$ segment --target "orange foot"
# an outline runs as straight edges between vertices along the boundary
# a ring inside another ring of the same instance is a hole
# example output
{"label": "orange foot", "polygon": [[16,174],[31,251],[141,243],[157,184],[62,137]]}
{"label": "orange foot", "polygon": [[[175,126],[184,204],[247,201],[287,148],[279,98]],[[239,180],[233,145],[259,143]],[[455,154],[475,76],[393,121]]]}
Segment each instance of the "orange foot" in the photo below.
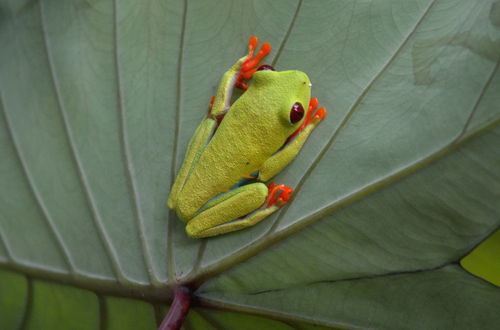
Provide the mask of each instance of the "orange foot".
{"label": "orange foot", "polygon": [[289,137],[287,141],[289,141],[295,136],[298,134],[313,121],[316,123],[322,120],[326,117],[327,112],[326,108],[322,107],[316,110],[318,106],[319,102],[317,98],[313,97],[314,98],[311,98],[306,116],[303,122],[299,128]]}
{"label": "orange foot", "polygon": [[288,187],[283,184],[277,185],[273,182],[271,182],[268,187],[268,197],[266,203],[268,208],[274,205],[279,207],[283,206],[290,198],[294,190],[290,187]]}
{"label": "orange foot", "polygon": [[244,81],[250,79],[257,70],[257,66],[262,59],[272,50],[271,44],[267,42],[262,45],[260,50],[255,57],[253,57],[255,49],[257,48],[258,42],[258,38],[254,36],[249,37],[248,47],[249,51],[246,60],[242,64],[239,72],[236,78],[235,82],[235,86],[244,90],[248,89],[248,85]]}

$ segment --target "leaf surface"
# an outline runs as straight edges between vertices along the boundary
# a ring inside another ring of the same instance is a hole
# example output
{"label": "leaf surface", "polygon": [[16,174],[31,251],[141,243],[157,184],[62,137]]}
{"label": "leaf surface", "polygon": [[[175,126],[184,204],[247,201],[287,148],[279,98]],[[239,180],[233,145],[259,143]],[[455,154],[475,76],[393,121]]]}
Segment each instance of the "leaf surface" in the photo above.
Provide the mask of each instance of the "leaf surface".
{"label": "leaf surface", "polygon": [[[386,327],[397,316],[372,311],[370,290],[361,289],[352,306],[359,304],[353,314],[340,312],[341,304],[327,305],[323,297],[310,305],[312,311],[296,309],[301,292],[311,283],[328,283],[324,296],[345,295],[344,282],[360,279],[359,288],[375,284],[377,294],[392,277],[400,283],[421,283],[410,274],[417,272],[426,279],[425,292],[440,291],[446,281],[455,278],[472,287],[464,290],[442,324],[453,324],[452,314],[476,299],[486,302],[498,299],[499,289],[463,274],[455,263],[499,226],[500,168],[499,150],[500,94],[500,1],[461,0],[361,1],[158,1],[26,1],[2,0],[0,4],[0,183],[0,267],[29,277],[28,283],[47,280],[74,286],[75,305],[109,295],[167,302],[176,283],[195,283],[200,304],[261,314],[267,317],[326,325],[373,326]],[[281,70],[296,69],[307,72],[313,84],[313,94],[330,113],[310,138],[294,162],[273,180],[296,188],[294,199],[276,214],[248,230],[206,240],[189,239],[184,232],[183,224],[165,206],[169,188],[183,157],[189,138],[203,117],[222,73],[245,52],[246,39],[253,34],[275,46],[267,61]],[[14,325],[26,306],[26,299],[3,303],[17,311],[1,321]],[[454,295],[435,295],[433,299],[442,309]],[[267,302],[247,295],[265,291],[281,293],[267,296]],[[28,288],[21,278],[11,290],[22,295]],[[401,299],[401,292],[387,289],[383,297]],[[432,321],[435,314],[425,308],[423,318]],[[497,319],[485,317],[480,325],[486,326]],[[278,297],[296,297],[286,303]],[[109,313],[109,326],[116,323]],[[335,311],[327,318],[327,307]]]}

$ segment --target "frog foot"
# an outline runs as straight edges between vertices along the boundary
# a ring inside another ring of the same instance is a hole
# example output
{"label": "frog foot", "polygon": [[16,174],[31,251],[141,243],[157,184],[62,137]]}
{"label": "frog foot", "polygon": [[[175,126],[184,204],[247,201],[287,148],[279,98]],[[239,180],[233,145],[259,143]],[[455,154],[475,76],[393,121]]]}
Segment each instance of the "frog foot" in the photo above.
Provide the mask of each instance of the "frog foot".
{"label": "frog foot", "polygon": [[250,36],[248,44],[248,54],[245,60],[242,64],[239,72],[236,78],[235,82],[235,86],[239,88],[244,90],[248,89],[248,85],[244,81],[251,78],[258,69],[257,64],[270,52],[272,48],[269,42],[266,42],[262,45],[260,50],[254,58],[254,52],[257,47],[258,43],[258,38],[254,36]]}
{"label": "frog foot", "polygon": [[275,205],[279,207],[283,206],[290,198],[294,190],[293,188],[285,186],[284,184],[277,185],[273,182],[271,182],[268,187],[268,196],[265,204],[267,208],[271,207],[271,206]]}
{"label": "frog foot", "polygon": [[325,118],[327,113],[326,108],[322,107],[316,110],[318,106],[319,102],[316,97],[311,98],[306,116],[303,122],[299,128],[289,137],[287,141],[289,141],[303,130],[310,124],[316,125]]}

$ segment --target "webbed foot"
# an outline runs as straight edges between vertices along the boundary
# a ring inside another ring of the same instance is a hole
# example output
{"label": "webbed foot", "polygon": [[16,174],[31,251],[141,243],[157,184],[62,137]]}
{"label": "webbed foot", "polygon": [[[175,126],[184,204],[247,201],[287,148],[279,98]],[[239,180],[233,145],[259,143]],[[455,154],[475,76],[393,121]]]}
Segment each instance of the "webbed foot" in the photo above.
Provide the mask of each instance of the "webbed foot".
{"label": "webbed foot", "polygon": [[287,141],[289,141],[292,139],[302,131],[309,125],[311,124],[315,126],[322,120],[326,117],[327,113],[326,108],[322,107],[316,110],[318,106],[319,102],[316,97],[311,98],[306,116],[303,122],[299,128],[289,137]]}
{"label": "webbed foot", "polygon": [[294,189],[283,184],[277,185],[273,182],[271,182],[268,187],[268,196],[265,203],[267,208],[271,207],[271,206],[275,205],[279,207],[283,206],[290,198],[292,193],[293,193]]}

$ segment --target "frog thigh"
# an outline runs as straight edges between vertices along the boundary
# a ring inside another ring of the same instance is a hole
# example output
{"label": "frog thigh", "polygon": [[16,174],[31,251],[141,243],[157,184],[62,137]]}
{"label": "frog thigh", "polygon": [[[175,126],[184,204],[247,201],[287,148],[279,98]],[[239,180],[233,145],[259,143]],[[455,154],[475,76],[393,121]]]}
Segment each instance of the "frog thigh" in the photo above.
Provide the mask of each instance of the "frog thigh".
{"label": "frog thigh", "polygon": [[266,185],[262,183],[253,183],[238,188],[225,194],[210,202],[203,208],[201,212],[188,222],[186,226],[186,231],[189,236],[199,238],[213,236],[241,229],[252,225],[261,220],[274,211],[275,206],[259,210],[263,205],[266,200],[268,193],[268,189]]}

